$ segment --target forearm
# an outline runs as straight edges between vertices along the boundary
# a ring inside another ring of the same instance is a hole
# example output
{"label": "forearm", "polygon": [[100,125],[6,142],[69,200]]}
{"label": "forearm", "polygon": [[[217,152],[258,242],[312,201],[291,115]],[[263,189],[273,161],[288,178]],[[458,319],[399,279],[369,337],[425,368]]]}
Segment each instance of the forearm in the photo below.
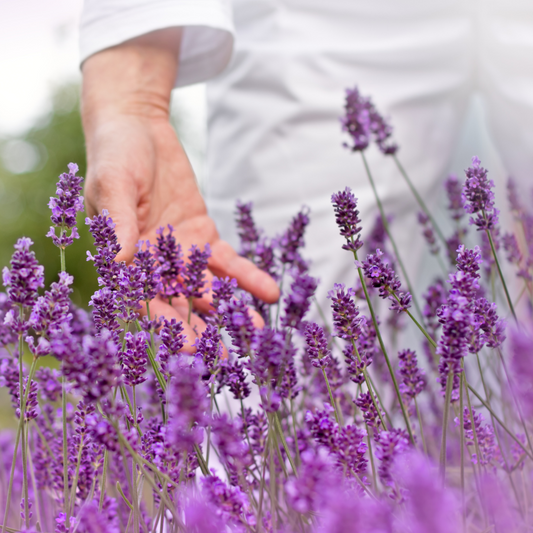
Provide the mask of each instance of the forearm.
{"label": "forearm", "polygon": [[181,32],[181,28],[167,28],[141,36],[93,55],[86,60],[82,67],[83,76],[82,97],[82,116],[85,130],[88,134],[102,121],[113,115],[132,115],[149,119],[168,119],[169,114],[170,96],[177,74]]}

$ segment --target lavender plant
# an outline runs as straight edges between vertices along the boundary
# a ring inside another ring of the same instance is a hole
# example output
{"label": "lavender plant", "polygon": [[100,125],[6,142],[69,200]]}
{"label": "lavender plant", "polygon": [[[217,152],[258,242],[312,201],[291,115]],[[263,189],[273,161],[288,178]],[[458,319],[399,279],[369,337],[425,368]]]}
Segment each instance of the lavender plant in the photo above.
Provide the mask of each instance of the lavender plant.
{"label": "lavender plant", "polygon": [[[318,321],[309,314],[318,282],[309,273],[303,244],[310,213],[302,208],[282,235],[270,239],[254,222],[252,204],[237,203],[237,222],[242,254],[280,282],[283,294],[277,304],[265,305],[239,289],[235,280],[215,278],[208,284],[206,272],[209,248],[192,247],[186,260],[170,226],[158,230],[156,243],[140,242],[132,265],[116,262],[120,247],[108,212],[87,220],[97,251],[87,258],[94,263],[100,287],[90,300],[91,314],[69,301],[73,279],[66,270],[66,252],[76,236],[75,215],[82,208],[81,181],[74,164],[59,178],[57,197],[50,199],[53,227],[49,235],[60,250],[62,270],[45,291],[43,273],[28,239],[21,238],[3,275],[6,292],[0,294],[0,382],[10,398],[17,431],[0,433],[0,498],[3,532],[235,532],[317,533],[530,531],[531,516],[533,336],[527,312],[514,324],[505,343],[507,313],[516,314],[497,254],[500,241],[523,289],[515,298],[532,298],[530,268],[533,263],[530,212],[520,203],[516,185],[511,181],[508,194],[519,231],[499,237],[497,208],[487,172],[475,158],[462,187],[457,176],[445,181],[454,233],[446,239],[419,198],[424,235],[434,256],[446,249],[451,257],[445,279],[436,279],[424,294],[425,306],[412,314],[415,295],[410,285],[406,291],[394,267],[402,264],[394,243],[386,241],[389,218],[384,210],[365,247],[357,201],[349,187],[332,195],[333,215],[345,241],[344,250],[353,255],[357,285],[330,287],[331,314]],[[348,91],[343,129],[351,135],[353,151],[363,152],[373,141],[386,156],[397,159],[398,147],[391,141],[392,129],[369,100],[355,90]],[[194,342],[195,354],[185,353],[184,325],[172,317],[150,316],[152,298],[186,298],[190,305],[208,289],[213,296],[211,312],[202,314],[206,326]],[[479,232],[469,234],[461,224],[466,212]],[[479,233],[486,236],[486,254],[473,240]],[[402,330],[410,319],[416,327],[410,337]],[[266,325],[258,329],[254,311],[262,316]],[[494,302],[487,295],[500,295],[499,286],[506,297]],[[482,277],[484,263],[489,264],[490,278]]]}

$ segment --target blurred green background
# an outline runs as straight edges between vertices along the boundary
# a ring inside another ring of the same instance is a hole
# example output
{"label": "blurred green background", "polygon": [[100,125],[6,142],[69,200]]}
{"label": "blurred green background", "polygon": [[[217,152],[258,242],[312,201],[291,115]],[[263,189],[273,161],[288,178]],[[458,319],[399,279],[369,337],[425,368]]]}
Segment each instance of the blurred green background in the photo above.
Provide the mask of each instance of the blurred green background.
{"label": "blurred green background", "polygon": [[[45,269],[47,287],[56,279],[59,268],[59,251],[45,235],[51,224],[48,203],[51,196],[55,195],[55,185],[60,174],[67,171],[67,163],[76,162],[80,169],[79,175],[85,176],[86,164],[84,140],[79,109],[79,85],[67,85],[55,89],[52,110],[40,118],[30,130],[17,137],[0,138],[0,267],[8,266],[13,250],[13,245],[19,237],[25,236],[33,239],[36,256]],[[86,308],[90,297],[97,287],[97,278],[92,262],[86,262],[86,250],[93,250],[92,239],[85,224],[85,213],[78,213],[78,226],[80,239],[67,249],[67,271],[74,276],[72,300],[77,304]]]}

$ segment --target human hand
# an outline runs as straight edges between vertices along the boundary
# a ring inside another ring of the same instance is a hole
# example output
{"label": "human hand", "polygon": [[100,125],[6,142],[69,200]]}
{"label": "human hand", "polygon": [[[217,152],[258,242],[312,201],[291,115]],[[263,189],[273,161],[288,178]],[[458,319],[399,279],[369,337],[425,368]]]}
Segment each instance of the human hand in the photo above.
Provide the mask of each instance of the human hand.
{"label": "human hand", "polygon": [[[235,277],[241,287],[270,304],[278,299],[279,291],[275,281],[249,261],[239,256],[227,242],[221,240],[198,189],[191,165],[169,121],[170,94],[176,76],[180,31],[175,28],[155,32],[103,51],[87,59],[83,66],[82,116],[86,138],[88,167],[85,190],[87,210],[90,217],[106,208],[116,224],[116,233],[122,249],[117,259],[131,262],[139,239],[155,242],[157,229],[168,224],[174,226],[174,236],[186,252],[194,243],[202,247],[209,242],[212,254],[208,264],[210,275]],[[194,332],[187,324],[185,306],[178,298],[171,307],[160,298],[151,303],[151,312],[182,320],[190,343],[194,338]],[[204,298],[194,301],[195,308],[208,313],[210,298],[208,293]],[[200,331],[205,327],[196,316],[190,323]]]}

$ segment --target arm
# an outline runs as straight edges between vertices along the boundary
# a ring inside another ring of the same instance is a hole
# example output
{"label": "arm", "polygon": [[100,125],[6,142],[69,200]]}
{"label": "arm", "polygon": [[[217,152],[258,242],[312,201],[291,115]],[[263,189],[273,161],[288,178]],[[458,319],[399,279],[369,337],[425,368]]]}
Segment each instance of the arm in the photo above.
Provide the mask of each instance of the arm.
{"label": "arm", "polygon": [[[193,243],[202,246],[209,242],[213,254],[208,267],[214,275],[235,277],[240,286],[264,301],[275,302],[280,294],[274,280],[236,253],[226,242],[221,240],[197,187],[195,177],[186,155],[169,122],[170,95],[177,75],[181,29],[169,28],[149,33],[90,56],[83,64],[82,117],[86,139],[88,166],[85,194],[88,214],[92,216],[103,209],[108,209],[116,225],[117,235],[122,248],[119,259],[130,261],[135,251],[135,245],[140,238],[155,242],[155,232],[158,227],[170,224],[174,226],[176,237],[186,251]],[[171,309],[154,308],[154,312],[170,317]],[[207,301],[196,301],[197,308],[207,310]]]}

